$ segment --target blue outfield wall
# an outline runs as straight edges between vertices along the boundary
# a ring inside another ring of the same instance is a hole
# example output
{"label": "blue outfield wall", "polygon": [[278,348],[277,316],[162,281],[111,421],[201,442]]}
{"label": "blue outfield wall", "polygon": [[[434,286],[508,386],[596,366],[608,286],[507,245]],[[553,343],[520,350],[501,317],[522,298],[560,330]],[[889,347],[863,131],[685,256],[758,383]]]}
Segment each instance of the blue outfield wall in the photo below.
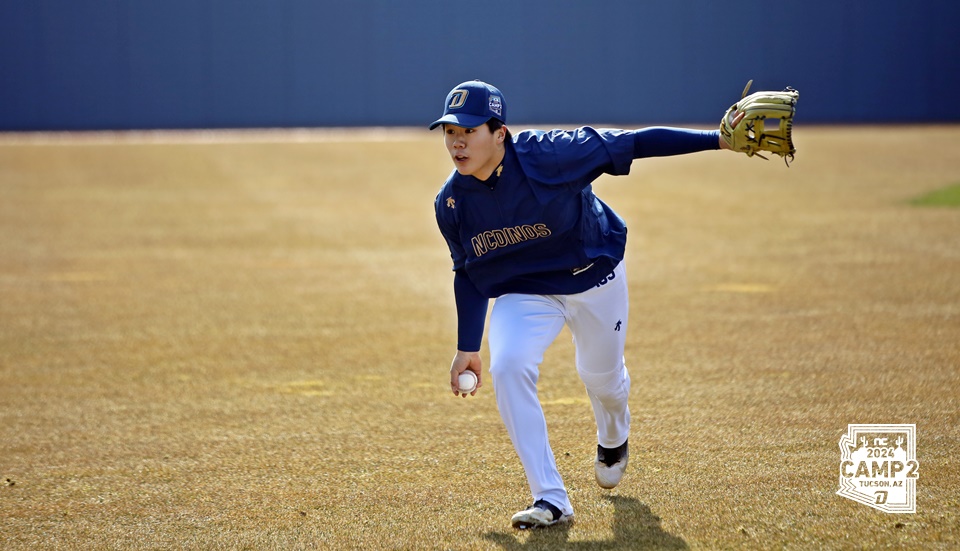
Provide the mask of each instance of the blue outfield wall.
{"label": "blue outfield wall", "polygon": [[797,120],[812,123],[907,122],[960,122],[960,1],[854,0],[808,0],[777,4],[755,1],[529,0],[468,2],[361,0],[0,0],[0,130],[33,130],[426,125],[439,114],[446,91],[461,81],[480,77],[504,91],[511,120],[518,123],[713,124],[738,96],[747,78],[755,79],[754,90],[792,86],[802,91]]}

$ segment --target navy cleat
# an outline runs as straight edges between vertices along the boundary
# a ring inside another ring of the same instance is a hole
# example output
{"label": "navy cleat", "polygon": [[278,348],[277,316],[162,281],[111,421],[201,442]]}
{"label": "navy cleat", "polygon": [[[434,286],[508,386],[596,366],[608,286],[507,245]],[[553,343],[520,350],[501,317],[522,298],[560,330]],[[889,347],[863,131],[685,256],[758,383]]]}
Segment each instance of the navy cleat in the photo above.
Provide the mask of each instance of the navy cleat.
{"label": "navy cleat", "polygon": [[551,526],[560,523],[572,522],[573,518],[573,514],[567,515],[563,514],[560,509],[545,500],[542,499],[537,501],[529,508],[514,514],[511,520],[512,526],[516,529],[525,530],[525,529]]}

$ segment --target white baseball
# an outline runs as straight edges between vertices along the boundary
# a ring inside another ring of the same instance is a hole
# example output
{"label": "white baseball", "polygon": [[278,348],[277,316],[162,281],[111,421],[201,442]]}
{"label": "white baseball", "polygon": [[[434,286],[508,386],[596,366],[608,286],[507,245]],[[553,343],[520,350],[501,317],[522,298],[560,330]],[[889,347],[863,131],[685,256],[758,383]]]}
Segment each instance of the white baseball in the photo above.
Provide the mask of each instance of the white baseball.
{"label": "white baseball", "polygon": [[458,381],[460,393],[464,394],[468,394],[476,389],[476,387],[478,380],[476,375],[473,371],[467,370],[459,374]]}

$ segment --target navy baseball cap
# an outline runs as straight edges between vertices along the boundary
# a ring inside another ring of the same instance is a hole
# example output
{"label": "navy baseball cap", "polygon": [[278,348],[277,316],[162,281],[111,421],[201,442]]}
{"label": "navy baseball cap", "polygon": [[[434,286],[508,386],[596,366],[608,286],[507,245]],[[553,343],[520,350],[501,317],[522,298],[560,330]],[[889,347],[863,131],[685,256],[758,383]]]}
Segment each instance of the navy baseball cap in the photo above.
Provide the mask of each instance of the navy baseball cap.
{"label": "navy baseball cap", "polygon": [[478,80],[463,82],[454,88],[447,96],[442,117],[429,125],[431,130],[442,124],[450,124],[467,128],[471,128],[479,126],[494,118],[505,124],[505,103],[502,94],[496,87]]}

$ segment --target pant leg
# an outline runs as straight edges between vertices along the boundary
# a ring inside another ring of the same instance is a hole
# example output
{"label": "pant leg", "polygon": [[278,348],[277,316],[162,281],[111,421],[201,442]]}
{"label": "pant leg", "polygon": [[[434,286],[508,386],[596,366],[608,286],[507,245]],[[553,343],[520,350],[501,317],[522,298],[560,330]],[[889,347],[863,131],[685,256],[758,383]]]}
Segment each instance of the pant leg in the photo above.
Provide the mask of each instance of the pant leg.
{"label": "pant leg", "polygon": [[499,297],[495,302],[491,316],[489,333],[490,371],[499,412],[524,469],[534,500],[545,499],[557,506],[566,514],[573,514],[572,508],[549,443],[545,418],[537,393],[539,370],[545,351],[556,338],[565,322],[562,306],[556,298],[543,296],[511,294]]}
{"label": "pant leg", "polygon": [[625,269],[622,262],[604,283],[588,291],[566,297],[568,323],[574,338],[578,374],[585,385],[596,418],[598,443],[604,447],[618,447],[628,438],[630,429],[630,414],[628,402],[630,387],[630,378],[625,366],[624,357],[625,338],[628,325],[628,295]]}

